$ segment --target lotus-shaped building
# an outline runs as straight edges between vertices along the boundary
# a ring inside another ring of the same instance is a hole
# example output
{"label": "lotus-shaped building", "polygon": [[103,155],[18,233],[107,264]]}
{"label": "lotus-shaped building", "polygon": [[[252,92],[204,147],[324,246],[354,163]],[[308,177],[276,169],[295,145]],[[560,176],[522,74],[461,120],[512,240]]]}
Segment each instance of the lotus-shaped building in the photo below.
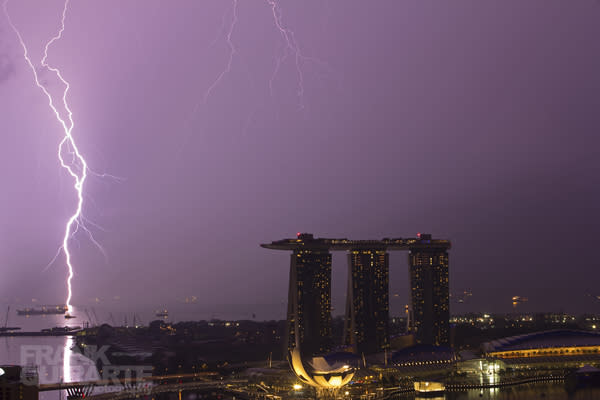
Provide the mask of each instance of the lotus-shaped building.
{"label": "lotus-shaped building", "polygon": [[291,367],[301,382],[319,389],[333,390],[338,389],[350,382],[355,373],[355,369],[352,365],[356,365],[356,356],[350,353],[335,353],[323,356],[308,357],[303,358],[298,347],[296,347],[290,353]]}

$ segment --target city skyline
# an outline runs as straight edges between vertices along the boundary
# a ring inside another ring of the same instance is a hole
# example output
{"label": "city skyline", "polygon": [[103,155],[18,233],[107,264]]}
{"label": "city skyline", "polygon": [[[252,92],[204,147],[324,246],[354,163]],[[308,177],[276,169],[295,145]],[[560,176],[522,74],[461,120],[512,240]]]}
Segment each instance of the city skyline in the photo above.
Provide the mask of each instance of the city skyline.
{"label": "city skyline", "polygon": [[[600,43],[600,8],[596,2],[507,1],[497,5],[461,1],[436,5],[391,1],[368,4],[342,1],[281,3],[281,15],[303,54],[300,76],[267,2],[182,1],[176,8],[153,1],[129,3],[118,8],[71,2],[62,38],[51,46],[48,61],[60,67],[71,84],[69,100],[76,123],[73,134],[95,173],[116,175],[120,180],[90,176],[84,211],[95,239],[105,248],[106,258],[81,230],[71,244],[75,265],[73,305],[99,303],[108,307],[157,307],[194,296],[203,307],[231,304],[279,304],[284,318],[288,277],[288,257],[264,252],[256,245],[300,232],[313,232],[322,237],[384,238],[428,232],[453,241],[449,291],[456,296],[468,289],[474,295],[463,303],[451,302],[450,313],[465,311],[510,312],[514,295],[529,299],[516,310],[595,312],[600,304],[593,283],[600,277],[593,252],[599,231],[598,130],[600,126]],[[75,206],[71,179],[60,169],[55,153],[62,132],[33,79],[16,38],[3,14],[0,18],[0,133],[0,174],[4,195],[0,201],[0,267],[7,278],[0,280],[0,303],[30,304],[33,297],[51,305],[64,302],[66,269],[62,256],[48,266],[61,243],[65,221]],[[63,2],[9,1],[8,9],[37,63],[42,57],[44,44],[58,30]],[[408,299],[407,261],[403,255],[390,255],[390,315],[402,315]],[[332,255],[334,316],[344,314],[347,271],[345,255]],[[48,73],[42,74],[54,91],[60,88]]]}

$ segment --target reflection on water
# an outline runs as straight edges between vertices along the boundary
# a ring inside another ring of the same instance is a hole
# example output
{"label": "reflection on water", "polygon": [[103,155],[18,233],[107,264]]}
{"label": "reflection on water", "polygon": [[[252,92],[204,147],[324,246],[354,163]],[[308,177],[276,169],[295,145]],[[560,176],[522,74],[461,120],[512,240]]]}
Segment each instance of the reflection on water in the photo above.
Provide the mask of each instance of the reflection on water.
{"label": "reflection on water", "polygon": [[[564,383],[539,383],[520,385],[509,387],[471,390],[456,392],[447,392],[442,396],[434,397],[434,399],[441,400],[480,400],[484,399],[497,400],[529,400],[533,399],[556,400],[593,400],[600,399],[600,389],[594,388],[580,389],[573,393],[568,393],[565,389]],[[421,397],[412,395],[398,396],[398,400],[426,399]]]}
{"label": "reflection on water", "polygon": [[[72,350],[74,342],[73,337],[59,336],[57,337],[4,337],[0,339],[4,342],[0,347],[0,363],[26,366],[36,365],[39,376],[40,384],[76,381],[82,379],[97,379],[99,375],[93,362],[82,355],[76,350]],[[40,400],[60,400],[60,392],[40,392]],[[63,392],[62,399],[66,398]]]}
{"label": "reflection on water", "polygon": [[93,380],[98,379],[99,375],[93,362],[80,353],[74,345],[74,338],[65,336],[57,337],[15,337],[3,338],[7,345],[0,347],[0,359],[2,364],[12,364],[24,366],[35,366],[38,372],[40,384],[48,383],[69,382],[84,380]]}
{"label": "reflection on water", "polygon": [[71,365],[71,357],[73,356],[71,348],[74,344],[73,338],[71,336],[67,336],[65,342],[63,350],[63,382],[72,382]]}

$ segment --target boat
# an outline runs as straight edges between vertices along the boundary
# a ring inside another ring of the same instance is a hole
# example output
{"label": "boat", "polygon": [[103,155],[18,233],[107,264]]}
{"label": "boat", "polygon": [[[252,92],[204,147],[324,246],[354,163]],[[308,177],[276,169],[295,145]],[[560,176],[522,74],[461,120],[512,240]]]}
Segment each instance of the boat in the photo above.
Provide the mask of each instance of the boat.
{"label": "boat", "polygon": [[67,319],[77,318],[76,317],[76,316],[71,315],[67,313],[68,314],[65,314],[64,318]]}
{"label": "boat", "polygon": [[414,389],[417,394],[417,396],[422,397],[437,397],[441,395],[445,392],[445,386],[442,382],[422,381],[415,381],[414,384]]}
{"label": "boat", "polygon": [[64,314],[68,312],[68,307],[65,305],[42,305],[44,306],[19,309],[17,309],[17,315],[23,315],[27,316],[36,315],[49,315]]}
{"label": "boat", "polygon": [[156,311],[155,315],[158,317],[164,317],[164,318],[168,317],[168,310],[166,309],[162,310],[160,310]]}
{"label": "boat", "polygon": [[21,327],[0,327],[0,333],[16,331],[21,329]]}
{"label": "boat", "polygon": [[70,327],[66,326],[64,327],[56,327],[44,329],[41,330],[41,332],[48,333],[66,333],[73,332],[81,330],[81,326]]}

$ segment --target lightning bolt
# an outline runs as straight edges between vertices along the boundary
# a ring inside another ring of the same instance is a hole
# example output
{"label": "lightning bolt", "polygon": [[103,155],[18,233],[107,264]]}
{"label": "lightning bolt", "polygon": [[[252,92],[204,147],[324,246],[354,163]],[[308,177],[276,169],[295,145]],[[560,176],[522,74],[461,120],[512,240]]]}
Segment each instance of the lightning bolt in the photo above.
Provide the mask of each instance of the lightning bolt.
{"label": "lightning bolt", "polygon": [[274,70],[269,83],[271,94],[273,94],[273,83],[282,65],[290,54],[294,57],[295,66],[298,79],[298,85],[297,94],[299,101],[300,110],[304,108],[304,78],[301,66],[301,61],[306,58],[302,54],[298,44],[296,40],[294,32],[288,28],[283,23],[282,12],[276,0],[266,0],[271,9],[275,25],[279,31],[285,43],[285,48],[282,56],[277,57]]}
{"label": "lightning bolt", "polygon": [[[284,25],[283,21],[282,12],[277,0],[265,0],[271,11],[275,26],[278,30],[283,38],[284,46],[283,54],[279,55],[276,60],[274,69],[268,84],[271,95],[274,93],[274,82],[282,66],[290,55],[293,56],[296,72],[298,79],[297,96],[299,100],[299,108],[304,110],[304,75],[302,69],[303,62],[308,61],[312,61],[324,65],[328,68],[326,64],[314,58],[305,56],[301,51],[293,31]],[[230,50],[228,60],[226,66],[204,93],[203,99],[203,103],[206,104],[210,95],[223,79],[231,70],[233,61],[237,50],[232,40],[232,36],[238,20],[238,0],[232,0],[231,13],[232,17],[229,26],[226,37],[226,42]],[[196,102],[190,115],[192,116],[196,114],[200,106],[200,102]],[[224,14],[221,32],[225,31],[225,16]],[[212,48],[218,39],[218,37],[208,46]]]}
{"label": "lightning bolt", "polygon": [[224,76],[230,72],[233,61],[236,51],[236,49],[232,41],[232,37],[236,24],[238,20],[237,10],[238,4],[238,0],[233,0],[232,5],[232,17],[228,32],[226,37],[226,41],[228,46],[230,50],[228,61],[226,67],[218,76],[215,80],[209,87],[206,91],[204,97],[204,103],[206,103],[211,93],[216,86],[220,83]]}
{"label": "lightning bolt", "polygon": [[[60,28],[55,36],[50,39],[45,45],[44,52],[40,65],[49,71],[53,72],[60,81],[64,87],[61,100],[67,116],[61,116],[52,95],[40,81],[37,71],[29,55],[27,47],[20,32],[13,22],[8,11],[8,4],[9,0],[5,0],[3,5],[5,15],[9,24],[16,35],[23,50],[23,56],[32,71],[36,86],[40,88],[48,99],[48,104],[65,133],[59,144],[57,155],[61,165],[69,174],[73,178],[74,186],[77,196],[77,205],[74,212],[67,221],[61,247],[58,249],[64,253],[68,271],[67,282],[67,292],[66,304],[69,313],[71,310],[72,286],[71,282],[74,275],[71,253],[69,249],[69,242],[73,235],[81,228],[91,235],[82,223],[83,193],[84,184],[88,175],[88,167],[85,159],[80,152],[72,135],[74,126],[73,114],[67,102],[67,97],[70,85],[58,68],[51,66],[47,61],[49,48],[55,42],[61,39],[65,28],[65,20],[70,0],[65,0],[61,16]],[[65,160],[65,152],[70,160]],[[96,245],[96,241],[92,239]]]}
{"label": "lightning bolt", "polygon": [[[212,92],[219,84],[223,79],[231,70],[236,50],[232,40],[233,33],[238,19],[237,9],[238,7],[238,0],[232,0],[231,11],[232,17],[226,37],[226,41],[230,51],[226,67],[221,71],[217,77],[207,89],[204,94],[202,104],[206,105],[209,97]],[[187,128],[191,125],[201,105],[201,101],[196,101],[187,119]],[[217,43],[225,29],[226,23],[226,18],[229,11],[226,11],[223,16],[222,25],[218,35],[209,46],[210,49]],[[179,154],[182,153],[187,143],[187,139],[181,143],[182,145],[179,150]]]}
{"label": "lightning bolt", "polygon": [[[65,28],[65,22],[70,0],[65,0],[62,11],[59,31],[44,45],[44,52],[40,64],[44,69],[53,73],[64,87],[60,100],[62,113],[56,105],[57,101],[44,84],[40,82],[38,72],[29,55],[28,49],[22,36],[10,17],[8,10],[9,0],[4,0],[3,6],[5,15],[9,24],[16,35],[23,50],[23,58],[32,70],[35,83],[48,98],[48,104],[62,128],[64,135],[58,146],[57,156],[61,165],[73,179],[73,185],[77,198],[77,204],[75,210],[66,223],[62,244],[59,248],[57,253],[48,266],[52,264],[62,252],[65,256],[68,273],[66,284],[68,292],[66,305],[71,312],[72,287],[71,283],[74,275],[72,255],[68,245],[80,228],[87,233],[92,243],[98,247],[106,257],[105,252],[86,227],[84,218],[82,213],[84,198],[83,190],[88,174],[104,177],[119,178],[108,174],[98,174],[90,170],[85,159],[80,152],[72,133],[75,126],[72,113],[67,100],[70,84],[63,76],[59,69],[50,65],[47,60],[50,46],[55,42],[61,39]],[[297,76],[297,94],[300,109],[305,108],[304,99],[304,76],[302,68],[304,61],[319,61],[306,56],[302,53],[294,32],[283,23],[282,11],[277,0],[265,0],[272,14],[275,26],[283,39],[284,46],[283,53],[277,57],[274,69],[269,82],[270,93],[274,93],[274,82],[282,66],[289,56],[293,57]],[[236,51],[232,38],[238,19],[238,0],[232,0],[231,11],[231,21],[227,32],[226,41],[230,51],[226,66],[204,93],[203,99],[205,104],[213,91],[231,70]],[[200,103],[196,103],[192,115],[196,114]]]}

